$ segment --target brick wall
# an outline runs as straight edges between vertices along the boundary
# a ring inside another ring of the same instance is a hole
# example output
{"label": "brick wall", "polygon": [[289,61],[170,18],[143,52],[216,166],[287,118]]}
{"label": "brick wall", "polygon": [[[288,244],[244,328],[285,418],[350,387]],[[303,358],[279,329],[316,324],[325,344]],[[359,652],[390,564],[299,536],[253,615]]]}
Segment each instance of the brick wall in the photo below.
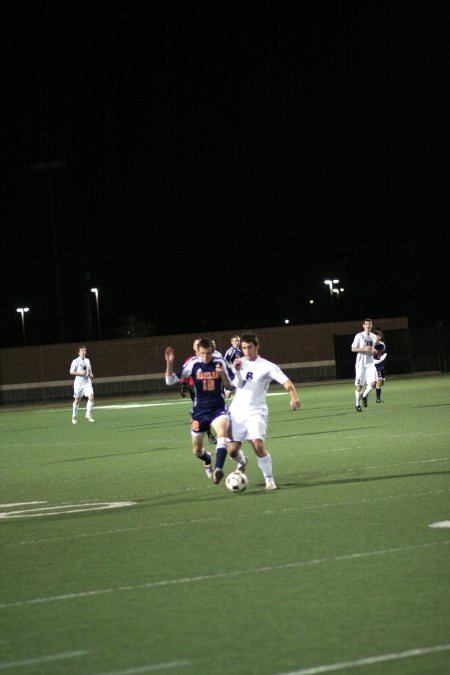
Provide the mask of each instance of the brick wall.
{"label": "brick wall", "polygon": [[[333,335],[353,335],[362,330],[362,319],[356,321],[254,329],[256,330],[215,331],[206,336],[215,338],[217,347],[222,353],[229,347],[231,334],[255,331],[259,335],[261,355],[281,365],[289,364],[293,367],[310,364],[318,367],[325,362],[335,361]],[[192,343],[198,335],[193,334],[163,336],[99,341],[87,344],[87,355],[91,360],[96,381],[100,382],[101,378],[132,379],[137,376],[148,376],[153,379],[165,371],[164,349],[169,345],[176,350],[176,368],[192,351]],[[79,343],[0,349],[0,388],[6,388],[26,384],[37,385],[44,383],[56,386],[73,385],[69,372],[71,360],[78,355]],[[374,323],[385,331],[408,328],[408,320],[404,317],[391,318],[375,318]]]}

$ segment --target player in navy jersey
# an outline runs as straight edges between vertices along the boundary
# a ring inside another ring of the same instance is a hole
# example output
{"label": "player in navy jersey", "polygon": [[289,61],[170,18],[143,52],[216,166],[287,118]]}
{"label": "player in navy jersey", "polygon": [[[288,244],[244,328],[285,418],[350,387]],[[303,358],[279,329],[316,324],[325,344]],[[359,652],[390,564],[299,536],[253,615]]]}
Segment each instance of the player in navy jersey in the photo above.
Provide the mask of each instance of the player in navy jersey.
{"label": "player in navy jersey", "polygon": [[[240,348],[240,335],[233,335],[230,341],[231,345],[224,354],[224,358],[231,367],[236,359],[242,357],[242,352]],[[231,390],[225,390],[224,394],[225,398],[229,398],[231,394]]]}
{"label": "player in navy jersey", "polygon": [[[195,399],[195,390],[194,381],[192,375],[189,377],[180,379],[180,385],[181,383],[180,392],[182,397],[186,397],[186,391],[188,390],[193,403]],[[198,356],[198,345],[201,338],[196,338],[193,344],[193,348],[194,354],[187,358],[183,364],[184,366],[192,359]],[[207,431],[208,441],[213,444],[216,444],[216,439],[210,428]]]}
{"label": "player in navy jersey", "polygon": [[240,335],[233,335],[230,341],[231,345],[227,350],[224,355],[224,359],[231,365],[232,365],[235,359],[243,356],[242,352],[240,348]]}
{"label": "player in navy jersey", "polygon": [[385,371],[384,360],[380,360],[383,356],[385,359],[387,354],[386,350],[386,346],[383,340],[383,332],[379,329],[375,329],[374,332],[377,338],[377,341],[375,345],[376,352],[374,361],[376,365],[377,375],[377,379],[375,388],[376,394],[376,403],[381,403],[385,402],[381,398],[381,389],[384,385],[385,381]]}
{"label": "player in navy jersey", "polygon": [[[215,357],[213,341],[207,338],[202,338],[198,344],[198,355],[190,359],[174,374],[173,369],[175,353],[172,347],[167,347],[165,351],[166,367],[165,380],[167,385],[174,385],[184,378],[192,376],[194,382],[195,394],[193,402],[191,430],[193,453],[203,462],[207,476],[212,479],[214,484],[218,484],[223,477],[223,469],[227,453],[227,441],[229,434],[230,421],[223,394],[223,388],[232,388],[231,380],[235,377],[233,371],[221,357]],[[217,437],[215,469],[213,470],[212,455],[203,448],[205,434],[211,425]]]}

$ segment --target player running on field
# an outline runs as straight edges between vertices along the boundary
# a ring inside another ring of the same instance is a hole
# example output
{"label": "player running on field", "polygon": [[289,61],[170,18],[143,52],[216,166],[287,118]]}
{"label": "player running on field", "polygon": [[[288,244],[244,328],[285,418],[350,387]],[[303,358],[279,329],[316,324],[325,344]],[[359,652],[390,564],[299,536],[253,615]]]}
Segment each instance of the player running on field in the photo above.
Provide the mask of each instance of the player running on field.
{"label": "player running on field", "polygon": [[72,423],[77,425],[78,407],[83,396],[88,398],[85,417],[91,423],[96,422],[92,416],[92,411],[94,404],[94,393],[92,381],[94,376],[93,374],[90,360],[86,356],[86,346],[79,346],[78,357],[71,362],[70,371],[70,375],[75,376],[74,383],[74,398],[72,412]]}
{"label": "player running on field", "polygon": [[[223,387],[230,388],[234,374],[223,358],[214,356],[214,345],[212,340],[205,338],[198,342],[198,355],[185,363],[177,373],[173,372],[175,353],[172,347],[167,347],[165,351],[166,367],[165,382],[170,386],[192,376],[195,388],[195,395],[193,403],[191,429],[193,453],[204,463],[206,474],[217,485],[223,477],[223,469],[227,453],[227,439],[229,435],[230,421],[223,394]],[[212,454],[204,450],[204,436],[211,425],[217,437],[215,469],[213,469]],[[242,455],[236,458],[237,463],[243,459]]]}
{"label": "player running on field", "polygon": [[[234,455],[241,452],[241,444],[245,440],[250,442],[257,457],[258,465],[264,477],[266,490],[273,490],[278,489],[272,474],[272,461],[270,453],[265,449],[264,443],[268,422],[268,407],[266,403],[266,396],[270,383],[274,380],[283,386],[290,395],[290,406],[293,411],[299,409],[301,404],[294,385],[279,366],[259,356],[259,340],[255,334],[246,334],[241,336],[241,350],[244,357],[235,359],[233,367],[237,374],[233,382],[236,388],[233,401],[230,406],[231,429],[232,439],[228,446],[230,457],[241,461]],[[244,455],[244,464],[239,466],[240,470],[245,470],[245,465],[248,460]]]}
{"label": "player running on field", "polygon": [[[366,408],[368,404],[368,396],[376,384],[377,378],[377,373],[374,361],[374,355],[376,351],[375,346],[377,339],[376,335],[372,331],[373,324],[372,319],[366,318],[363,323],[363,331],[356,334],[351,346],[351,351],[357,354],[355,362],[355,408],[357,412],[362,412],[361,401]],[[364,392],[362,391],[365,386]]]}

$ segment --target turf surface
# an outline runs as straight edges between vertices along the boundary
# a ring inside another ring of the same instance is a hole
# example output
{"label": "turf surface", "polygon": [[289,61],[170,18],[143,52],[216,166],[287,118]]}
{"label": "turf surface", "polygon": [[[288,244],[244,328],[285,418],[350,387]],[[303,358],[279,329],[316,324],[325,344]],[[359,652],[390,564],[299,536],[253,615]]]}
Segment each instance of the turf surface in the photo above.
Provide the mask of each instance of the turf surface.
{"label": "turf surface", "polygon": [[[448,375],[389,379],[383,391],[384,404],[375,404],[374,393],[362,415],[354,411],[353,383],[298,387],[302,409],[290,412],[287,395],[279,385],[271,385],[268,446],[279,491],[267,492],[249,445],[248,491],[235,495],[207,480],[201,463],[190,454],[189,403],[174,392],[158,399],[110,401],[97,399],[93,425],[86,422],[81,410],[77,426],[71,425],[71,401],[62,406],[1,411],[1,500],[0,510],[1,578],[0,613],[0,672],[33,675],[89,675],[153,673],[180,675],[277,675],[284,672],[311,675],[322,672],[436,675],[450,672],[449,563],[450,528],[429,526],[449,521],[450,379]],[[227,459],[227,471],[235,465]]]}

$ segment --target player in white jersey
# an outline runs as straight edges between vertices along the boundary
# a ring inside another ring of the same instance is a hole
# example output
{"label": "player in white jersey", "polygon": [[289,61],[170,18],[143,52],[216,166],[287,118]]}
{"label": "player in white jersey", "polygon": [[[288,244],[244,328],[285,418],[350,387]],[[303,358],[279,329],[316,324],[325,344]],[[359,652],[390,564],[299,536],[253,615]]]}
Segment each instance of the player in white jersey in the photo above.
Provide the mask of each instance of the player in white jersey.
{"label": "player in white jersey", "polygon": [[92,382],[93,374],[90,360],[86,356],[86,346],[79,346],[79,356],[72,361],[70,368],[70,375],[75,376],[74,385],[74,398],[72,416],[72,423],[76,425],[79,404],[82,397],[88,397],[85,417],[90,422],[95,422],[91,414],[94,403],[94,394]]}
{"label": "player in white jersey", "polygon": [[[301,404],[293,383],[277,365],[259,356],[259,340],[255,334],[246,334],[241,336],[241,350],[244,357],[235,359],[233,366],[236,376],[233,382],[236,386],[234,398],[229,409],[231,421],[231,429],[232,439],[228,446],[229,455],[234,458],[240,452],[241,444],[245,440],[251,443],[257,457],[258,465],[264,477],[267,491],[277,489],[272,472],[272,461],[271,456],[264,446],[268,422],[268,408],[266,402],[266,396],[270,383],[274,380],[283,386],[290,395],[290,405],[293,411],[299,409]],[[248,461],[245,457],[245,463],[239,465],[240,470],[245,470],[245,466]]]}
{"label": "player in white jersey", "polygon": [[[372,319],[366,318],[363,323],[363,331],[355,335],[351,348],[352,352],[357,353],[355,364],[355,399],[356,403],[355,407],[357,412],[362,412],[361,399],[365,408],[368,404],[368,397],[371,391],[376,386],[377,376],[376,365],[374,361],[374,355],[376,352],[375,345],[377,341],[377,337],[372,331],[373,324]],[[366,387],[363,394],[362,390],[364,386]]]}

